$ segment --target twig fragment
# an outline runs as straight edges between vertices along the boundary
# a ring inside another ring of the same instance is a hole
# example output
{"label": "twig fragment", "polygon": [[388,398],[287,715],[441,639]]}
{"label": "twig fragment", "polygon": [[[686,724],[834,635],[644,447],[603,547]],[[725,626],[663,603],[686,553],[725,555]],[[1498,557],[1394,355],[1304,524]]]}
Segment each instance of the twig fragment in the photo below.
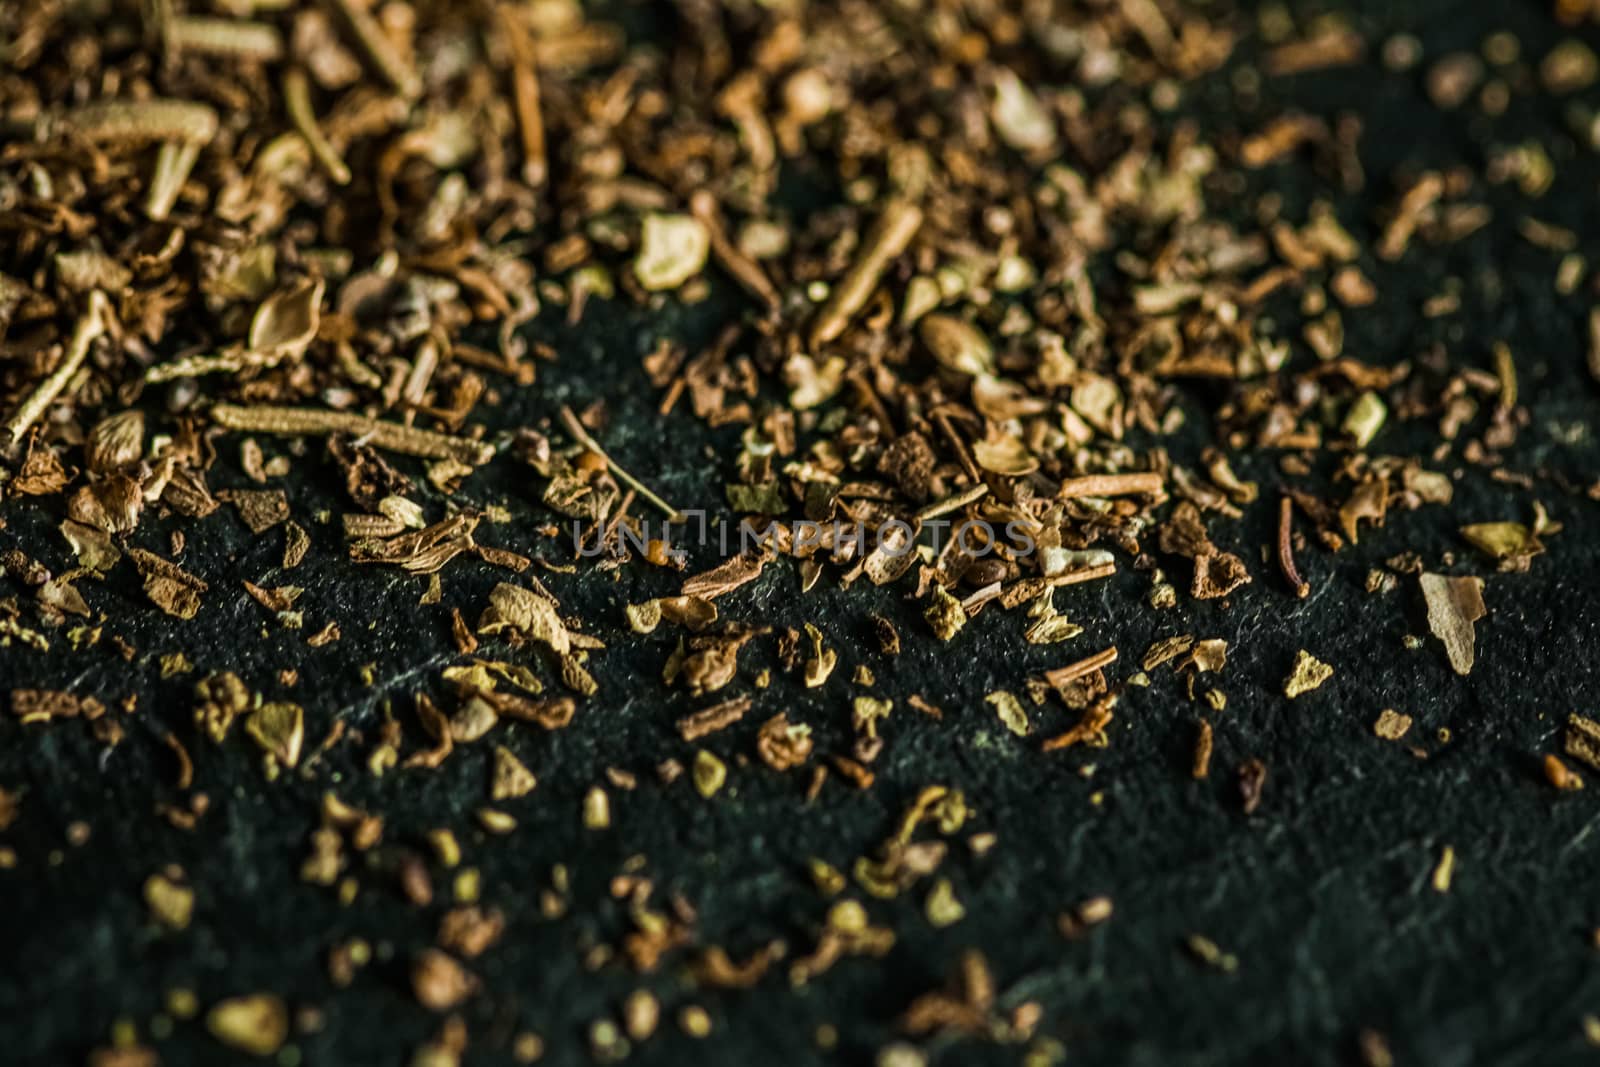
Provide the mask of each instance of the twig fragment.
{"label": "twig fragment", "polygon": [[1281,498],[1277,539],[1277,555],[1282,572],[1297,597],[1303,599],[1310,594],[1309,584],[1303,580],[1299,574],[1293,557],[1292,534],[1292,499],[1286,495]]}
{"label": "twig fragment", "polygon": [[359,48],[375,71],[406,99],[414,99],[421,95],[423,87],[419,76],[413,66],[395,47],[369,10],[354,0],[327,0],[352,33]]}
{"label": "twig fragment", "polygon": [[618,465],[584,428],[570,407],[563,406],[561,410],[562,422],[572,437],[590,451],[600,456],[614,475],[630,486],[668,516],[669,521],[676,522],[683,518],[679,511]]}
{"label": "twig fragment", "polygon": [[145,214],[153,221],[164,221],[174,206],[198,158],[201,146],[198,142],[186,141],[165,141],[158,151],[154,172],[148,188],[145,204]]}
{"label": "twig fragment", "polygon": [[348,167],[318,126],[312,107],[308,77],[301,67],[292,67],[285,74],[283,80],[284,103],[289,120],[306,143],[314,159],[335,183],[342,185],[349,184],[352,176]]}
{"label": "twig fragment", "polygon": [[890,202],[871,231],[859,256],[831,293],[810,334],[811,347],[815,349],[841,335],[852,317],[864,306],[889,263],[907,249],[922,223],[923,213],[917,203],[904,199],[895,199]]}
{"label": "twig fragment", "polygon": [[1141,472],[1137,473],[1090,475],[1063,480],[1057,495],[1060,500],[1088,497],[1106,497],[1143,494],[1155,494],[1161,492],[1165,483],[1165,477],[1159,472]]}
{"label": "twig fragment", "polygon": [[984,483],[983,473],[977,466],[963,440],[946,413],[941,411],[933,413],[932,419],[950,443],[965,473],[976,483]]}
{"label": "twig fragment", "polygon": [[980,481],[977,485],[961,492],[929,504],[917,512],[915,517],[918,522],[925,522],[956,511],[981,499],[989,493],[989,485]]}
{"label": "twig fragment", "polygon": [[513,106],[517,116],[523,151],[523,178],[526,184],[536,188],[545,184],[548,174],[546,139],[542,113],[541,92],[536,53],[527,26],[522,20],[516,5],[502,4],[497,11],[512,58]]}
{"label": "twig fragment", "polygon": [[282,58],[284,48],[283,38],[277,27],[269,23],[224,17],[185,15],[167,19],[164,29],[164,44],[170,54],[189,52],[269,62]]}
{"label": "twig fragment", "polygon": [[702,189],[694,193],[690,200],[690,212],[707,230],[712,254],[718,262],[742,287],[765,304],[769,311],[776,311],[781,305],[781,296],[759,263],[749,257],[730,240],[717,207],[716,197],[710,191]]}
{"label": "twig fragment", "polygon": [[1118,654],[1117,649],[1113,646],[1100,652],[1063,667],[1046,672],[1044,676],[1047,683],[1053,688],[1059,688],[1067,683],[1098,671],[1116,661]]}
{"label": "twig fragment", "polygon": [[183,100],[154,99],[141,101],[119,100],[100,101],[73,108],[47,122],[93,143],[115,143],[138,144],[160,141],[190,141],[204,145],[215,137],[219,124],[218,112],[207,104]]}

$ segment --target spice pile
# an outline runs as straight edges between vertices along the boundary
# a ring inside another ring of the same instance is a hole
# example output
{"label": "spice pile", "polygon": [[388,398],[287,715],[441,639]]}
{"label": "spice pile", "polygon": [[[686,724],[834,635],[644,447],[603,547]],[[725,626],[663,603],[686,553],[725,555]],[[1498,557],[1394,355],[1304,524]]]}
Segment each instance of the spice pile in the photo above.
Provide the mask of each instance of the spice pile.
{"label": "spice pile", "polygon": [[[1421,83],[1437,108],[1499,114],[1522,99],[1573,100],[1600,81],[1600,61],[1576,35],[1537,57],[1499,33],[1478,51],[1430,55],[1413,36],[1370,40],[1350,22],[1151,0],[1085,4],[714,3],[598,15],[573,2],[51,0],[0,9],[0,524],[45,514],[59,542],[1,534],[0,654],[14,746],[80,718],[97,748],[167,747],[179,768],[157,808],[175,833],[204,832],[208,766],[247,746],[274,784],[321,800],[297,878],[357,909],[374,889],[435,909],[434,878],[455,879],[434,940],[405,961],[410,993],[440,1019],[416,1063],[454,1063],[480,1034],[523,1062],[572,1037],[482,1025],[495,945],[519,933],[462,866],[463,840],[515,834],[540,795],[540,740],[620,704],[666,721],[680,743],[583,768],[582,826],[608,831],[618,795],[688,789],[717,804],[743,779],[776,778],[796,819],[831,791],[874,791],[889,738],[983,715],[1027,761],[1082,757],[1116,744],[1119,703],[1175,673],[1188,702],[1189,776],[1207,780],[1228,721],[1229,640],[1204,634],[1188,613],[1255,592],[1277,612],[1319,596],[1341,552],[1420,509],[1448,508],[1462,479],[1503,487],[1517,509],[1366,570],[1375,613],[1409,597],[1431,637],[1403,640],[1469,675],[1495,608],[1484,577],[1528,571],[1561,530],[1550,503],[1600,495],[1558,474],[1504,464],[1531,420],[1519,397],[1519,355],[1503,337],[1382,356],[1345,343],[1386,298],[1382,280],[1471,240],[1508,198],[1563,297],[1596,292],[1578,233],[1539,219],[1533,205],[1555,180],[1550,145],[1504,145],[1485,164],[1367,174],[1360,116],[1272,110],[1273,82],[1371,63]],[[739,954],[701,938],[691,901],[659,894],[640,862],[607,878],[631,928],[583,950],[592,969],[681,970],[697,992],[818,982],[849,957],[884,958],[898,938],[871,905],[911,894],[935,930],[966,914],[945,864],[956,848],[980,858],[1022,828],[984,825],[960,782],[898,782],[877,848],[788,870],[832,903],[802,939],[741,935]],[[220,625],[224,601],[256,603],[255,623],[332,654],[348,636],[300,569],[322,554],[414,579],[419,626],[447,619],[451,651],[384,681],[364,667],[377,698],[351,713],[257,656],[196,670],[180,625]],[[724,500],[685,500],[610,447],[614,414],[575,384],[548,393],[560,354],[532,337],[539,322],[714,306],[737,302],[705,346],[664,335],[629,372],[656,412],[655,434],[735,442],[717,460]],[[932,1034],[1020,1044],[1030,1065],[1062,1054],[1036,999],[998,996],[985,955],[968,949],[944,991],[907,990],[880,1063],[914,1066]],[[874,676],[914,644],[974,657],[1011,639],[1010,615],[1054,663],[958,708],[933,676],[895,697]],[[397,852],[381,815],[339,797],[352,777],[373,792],[469,759],[489,800]],[[268,990],[205,1004],[175,989],[165,1019],[197,1014],[224,1045],[268,1056],[316,1033],[320,1012]],[[73,659],[153,664],[192,695],[190,708],[145,706],[130,686],[12,684],[68,649]],[[566,1020],[604,1061],[651,1042],[665,1007],[641,986],[602,1019]],[[801,613],[820,588],[891,590],[906,610],[783,624],[742,595],[757,585]],[[236,523],[275,547],[270,567],[201,570],[185,557],[208,524]],[[1569,791],[1600,766],[1600,724],[1574,715],[1561,751],[1540,753],[1549,783]],[[195,872],[167,863],[142,882],[149,916],[172,932],[191,926]],[[1138,649],[1096,623],[1092,587],[1135,599],[1165,635]],[[1276,683],[1277,699],[1303,701],[1355,664],[1303,646]],[[599,617],[576,612],[566,589],[607,574],[652,592]],[[1250,815],[1271,801],[1272,767],[1248,754],[1231,766],[1230,808]],[[120,1067],[160,1062],[156,1043],[126,1020],[89,1062]],[[609,690],[597,665],[640,648],[661,651],[660,677]],[[1191,99],[1221,91],[1246,102],[1244,128],[1218,134],[1190,115]],[[332,986],[362,981],[375,946],[353,935],[325,948]],[[1110,897],[1063,903],[1060,932],[1076,940],[1112,918]],[[1326,709],[1395,742],[1413,721],[1394,708]],[[47,801],[0,779],[0,832]],[[535,918],[555,922],[572,906],[568,867],[556,867]],[[1231,973],[1240,962],[1204,934],[1182,942],[1203,966]],[[1451,285],[1427,296],[1423,315],[1448,320],[1471,295]],[[706,1008],[680,996],[675,1022],[691,1038],[713,1030]],[[795,710],[789,694],[816,690],[835,708],[827,725]],[[184,621],[154,648],[133,638],[152,612]],[[296,488],[332,473],[343,498],[336,512]],[[493,475],[526,487],[519,512],[487,499]],[[1311,196],[1275,192],[1274,172],[1313,173]],[[1600,147],[1600,127],[1574,107],[1573,138]],[[1600,310],[1589,313],[1590,369],[1600,377]],[[1448,891],[1456,853],[1446,845],[1431,882]],[[1362,1038],[1368,1063],[1388,1062],[1376,1032]],[[1558,20],[1593,20],[1582,4],[1560,3]]]}

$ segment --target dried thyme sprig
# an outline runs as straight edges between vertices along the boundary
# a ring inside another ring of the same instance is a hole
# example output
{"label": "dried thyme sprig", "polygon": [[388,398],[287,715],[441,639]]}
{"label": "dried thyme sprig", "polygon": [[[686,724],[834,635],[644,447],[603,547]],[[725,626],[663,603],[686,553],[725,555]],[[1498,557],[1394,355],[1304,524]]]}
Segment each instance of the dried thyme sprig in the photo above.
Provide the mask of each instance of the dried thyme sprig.
{"label": "dried thyme sprig", "polygon": [[228,429],[288,436],[323,436],[336,433],[350,434],[383,449],[424,458],[451,459],[474,466],[487,462],[494,454],[494,447],[488,443],[415,428],[351,413],[268,405],[248,406],[217,404],[210,409],[213,422]]}
{"label": "dried thyme sprig", "polygon": [[54,401],[82,367],[94,341],[107,332],[111,311],[109,301],[99,289],[89,292],[86,308],[80,315],[58,366],[28,395],[5,425],[9,446],[14,447]]}

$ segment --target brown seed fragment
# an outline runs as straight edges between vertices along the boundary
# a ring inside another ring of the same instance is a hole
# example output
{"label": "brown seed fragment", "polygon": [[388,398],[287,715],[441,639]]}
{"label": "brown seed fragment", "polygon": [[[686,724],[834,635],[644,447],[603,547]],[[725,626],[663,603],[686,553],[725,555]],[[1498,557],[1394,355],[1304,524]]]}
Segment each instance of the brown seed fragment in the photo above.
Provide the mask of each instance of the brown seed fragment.
{"label": "brown seed fragment", "polygon": [[1254,813],[1260,805],[1267,776],[1267,767],[1261,760],[1253,758],[1241,764],[1238,770],[1238,783],[1244,814],[1249,815]]}
{"label": "brown seed fragment", "polygon": [[870,617],[871,624],[881,652],[885,655],[893,656],[899,655],[901,648],[900,635],[891,621],[881,615],[875,614]]}
{"label": "brown seed fragment", "polygon": [[151,600],[166,613],[185,620],[192,619],[197,615],[201,605],[200,594],[209,589],[205,582],[174,564],[142,549],[133,548],[126,552],[144,579],[144,591]]}
{"label": "brown seed fragment", "polygon": [[452,909],[442,917],[437,940],[440,946],[469,959],[474,959],[480,956],[498,941],[504,932],[506,924],[505,916],[495,908],[486,910],[477,906],[466,906]]}
{"label": "brown seed fragment", "polygon": [[1091,702],[1085,709],[1079,722],[1072,728],[1045,741],[1041,748],[1042,752],[1050,752],[1085,744],[1095,747],[1104,747],[1109,743],[1106,730],[1113,718],[1112,712],[1116,702],[1115,696],[1109,694]]}
{"label": "brown seed fragment", "polygon": [[758,735],[757,746],[758,755],[771,768],[778,771],[785,771],[804,764],[811,754],[813,747],[810,727],[789,723],[787,713],[780,713],[764,723]]}
{"label": "brown seed fragment", "polygon": [[285,528],[285,546],[281,566],[286,570],[295,568],[303,561],[310,546],[310,538],[306,531],[297,523],[288,521]]}
{"label": "brown seed fragment", "polygon": [[1563,791],[1575,791],[1583,788],[1584,784],[1583,778],[1570,769],[1555,754],[1546,754],[1542,763],[1544,774],[1548,782],[1557,789]]}

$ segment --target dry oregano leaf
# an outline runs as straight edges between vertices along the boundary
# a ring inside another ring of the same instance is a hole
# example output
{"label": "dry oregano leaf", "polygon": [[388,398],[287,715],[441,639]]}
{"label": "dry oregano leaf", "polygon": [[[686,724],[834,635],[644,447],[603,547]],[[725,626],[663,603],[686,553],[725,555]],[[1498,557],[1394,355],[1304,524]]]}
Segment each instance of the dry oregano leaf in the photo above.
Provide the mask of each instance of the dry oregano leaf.
{"label": "dry oregano leaf", "polygon": [[680,214],[650,214],[644,218],[639,254],[634,264],[634,272],[642,288],[648,291],[668,290],[677,288],[700,272],[705,265],[710,248],[710,236],[704,225],[692,216]]}
{"label": "dry oregano leaf", "polygon": [[1025,711],[1017,697],[1008,691],[1001,690],[988,695],[985,700],[994,707],[1003,724],[1016,736],[1023,737],[1029,734],[1031,726]]}
{"label": "dry oregano leaf", "polygon": [[1459,674],[1469,674],[1475,662],[1475,640],[1474,623],[1488,614],[1482,596],[1482,580],[1476,576],[1454,577],[1425,573],[1420,576],[1421,588],[1427,605],[1429,629],[1444,645],[1452,667]]}
{"label": "dry oregano leaf", "polygon": [[942,588],[935,585],[931,592],[931,602],[924,612],[924,617],[940,640],[949,641],[961,630],[967,621],[968,616],[960,601]]}
{"label": "dry oregano leaf", "polygon": [[511,751],[503,746],[496,746],[494,753],[494,763],[491,796],[497,802],[522,797],[531,792],[538,785],[535,776]]}
{"label": "dry oregano leaf", "polygon": [[259,305],[251,324],[248,343],[251,351],[277,359],[285,358],[298,359],[316,336],[320,320],[320,307],[324,284],[321,279],[303,279],[295,285],[275,293]]}
{"label": "dry oregano leaf", "polygon": [[200,594],[208,590],[207,583],[167,560],[143,549],[129,549],[128,554],[143,577],[145,594],[158,606],[167,613],[186,620],[194,618],[201,605]]}
{"label": "dry oregano leaf", "polygon": [[263,749],[285,767],[294,767],[298,761],[304,738],[304,713],[300,705],[284,702],[265,703],[255,710],[245,722],[245,730]]}
{"label": "dry oregano leaf", "polygon": [[1286,696],[1292,699],[1318,688],[1333,675],[1334,670],[1332,666],[1319,660],[1303,649],[1298,652],[1290,675],[1285,682],[1284,690]]}
{"label": "dry oregano leaf", "polygon": [[560,657],[569,653],[571,648],[570,636],[558,612],[558,606],[554,601],[531,590],[501,582],[490,592],[490,605],[480,618],[477,628],[479,634],[493,634],[508,629],[518,631],[530,639],[545,644]]}

